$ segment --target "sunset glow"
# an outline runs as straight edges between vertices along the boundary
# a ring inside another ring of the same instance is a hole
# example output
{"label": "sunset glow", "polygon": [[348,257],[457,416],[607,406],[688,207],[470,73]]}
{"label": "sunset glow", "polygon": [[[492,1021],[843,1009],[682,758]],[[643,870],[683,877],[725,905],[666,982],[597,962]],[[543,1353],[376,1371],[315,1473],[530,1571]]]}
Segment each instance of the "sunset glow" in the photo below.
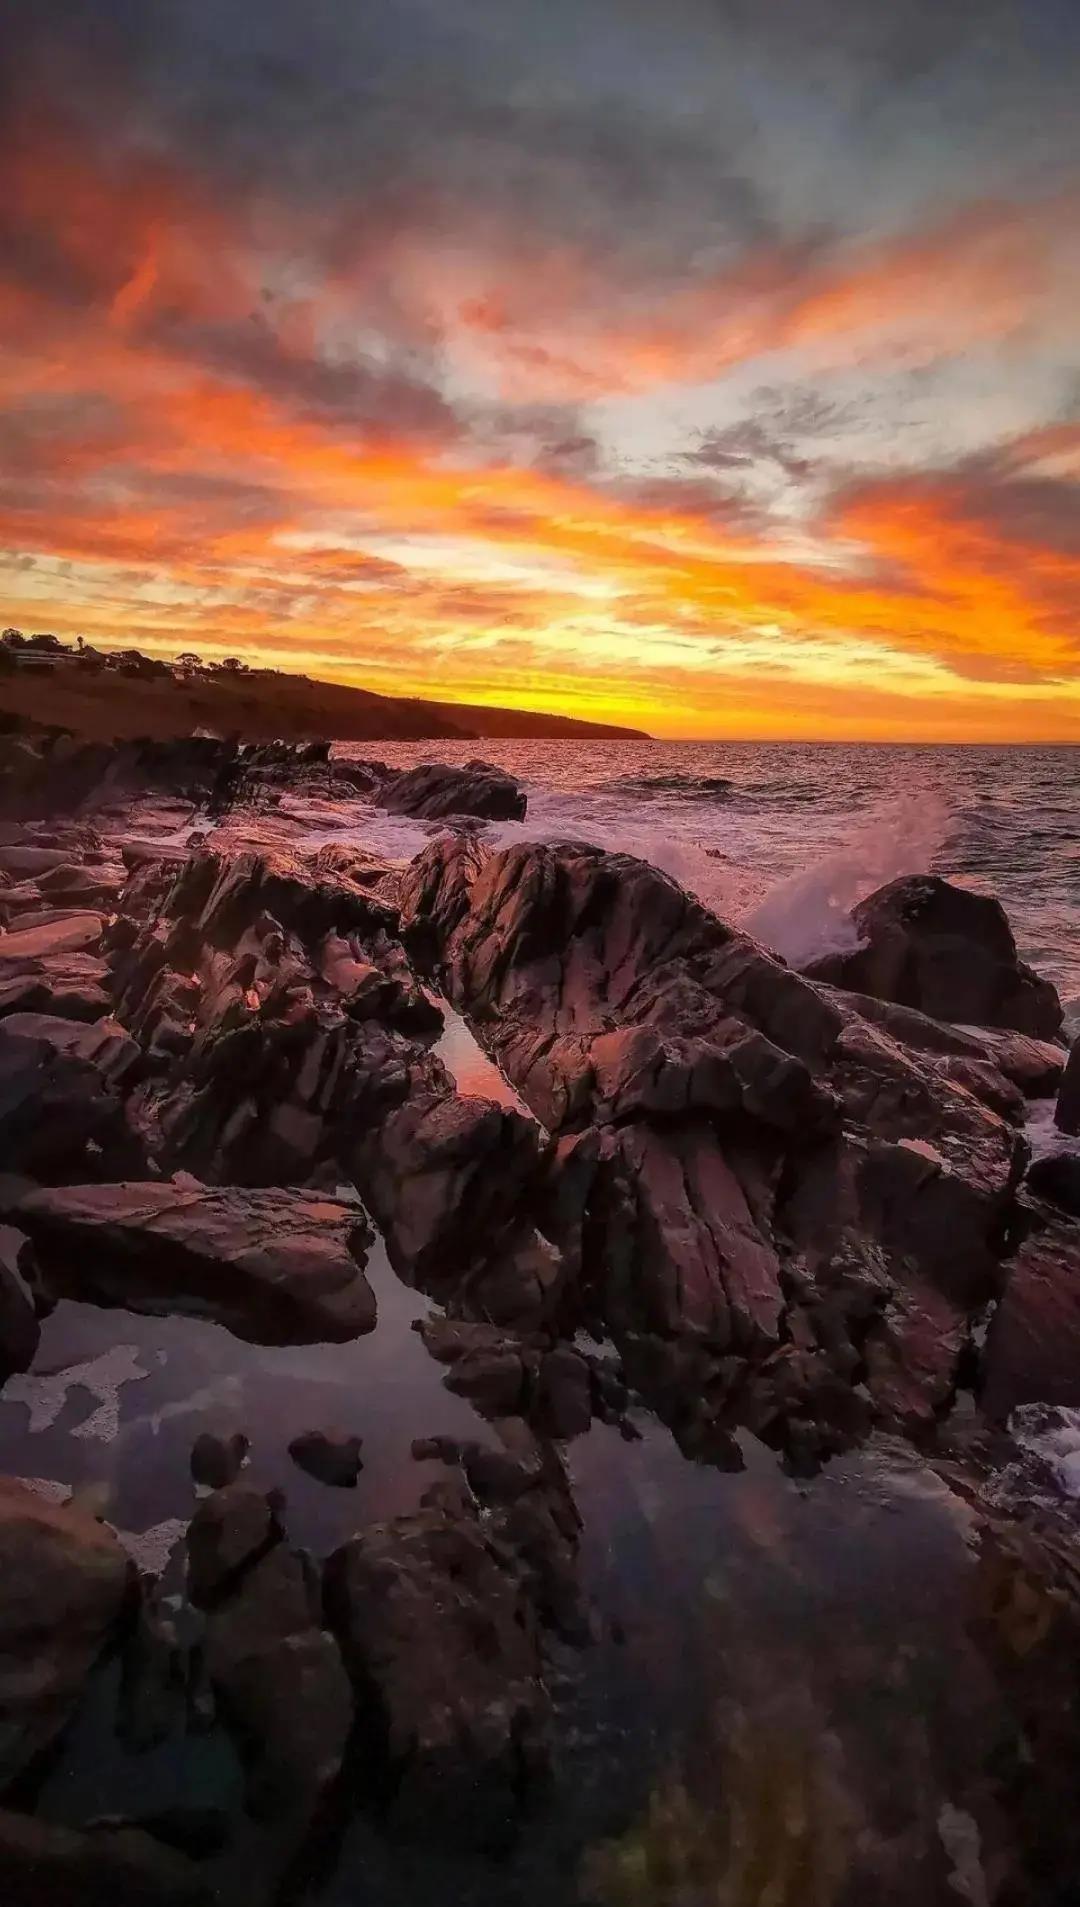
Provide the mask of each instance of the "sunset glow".
{"label": "sunset glow", "polygon": [[214,8],[201,1],[133,30],[126,8],[43,6],[24,27],[3,119],[0,225],[0,557],[4,621],[170,656],[188,648],[395,693],[519,706],[633,722],[661,735],[1080,740],[1080,397],[1076,345],[1080,244],[1075,98],[1055,88],[1053,50],[1022,41],[990,62],[915,6],[923,61],[898,78],[894,42],[869,30],[846,54],[797,25],[764,71],[752,24],[721,29],[715,9],[676,5],[682,31],[646,10],[586,7],[553,64],[537,9],[464,5],[456,27],[421,5],[397,9],[398,35],[351,9]]}

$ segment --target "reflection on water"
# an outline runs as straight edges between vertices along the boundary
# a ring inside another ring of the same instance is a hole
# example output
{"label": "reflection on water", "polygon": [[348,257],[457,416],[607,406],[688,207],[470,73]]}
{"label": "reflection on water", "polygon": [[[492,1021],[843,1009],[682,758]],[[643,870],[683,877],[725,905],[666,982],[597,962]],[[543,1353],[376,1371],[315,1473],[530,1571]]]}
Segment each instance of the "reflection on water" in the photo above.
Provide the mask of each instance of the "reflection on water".
{"label": "reflection on water", "polygon": [[[601,1423],[567,1449],[583,1526],[581,1568],[595,1614],[595,1645],[555,1656],[559,1762],[550,1802],[503,1864],[386,1842],[364,1817],[353,1822],[336,1869],[316,1898],[338,1907],[371,1897],[391,1907],[541,1907],[574,1900],[600,1907],[914,1907],[957,1901],[987,1907],[999,1897],[987,1878],[1015,1835],[991,1773],[1015,1747],[1017,1724],[973,1625],[981,1590],[969,1511],[908,1447],[882,1439],[810,1482],[794,1482],[748,1437],[744,1473],[721,1473],[686,1461],[663,1430],[639,1415],[636,1444]],[[61,1303],[46,1324],[34,1370],[0,1398],[0,1464],[8,1472],[76,1487],[105,1480],[108,1516],[161,1562],[195,1505],[187,1458],[198,1431],[243,1429],[251,1439],[251,1481],[285,1487],[291,1536],[323,1555],[360,1523],[414,1508],[433,1471],[408,1455],[416,1435],[492,1436],[466,1402],[450,1393],[411,1324],[427,1302],[398,1283],[378,1247],[369,1268],[380,1306],[377,1331],[354,1344],[271,1349],[242,1343],[214,1324]],[[214,1870],[222,1901],[242,1898],[253,1853],[234,1760],[223,1736],[181,1737],[136,1758],[113,1737],[114,1671],[103,1673],[45,1788],[44,1811],[71,1822],[126,1809],[211,1805],[228,1809],[239,1835]],[[301,1430],[334,1426],[362,1434],[365,1466],[356,1492],[328,1490],[291,1465],[286,1445]]]}
{"label": "reflection on water", "polygon": [[[442,1434],[483,1438],[487,1430],[465,1401],[449,1392],[411,1323],[431,1307],[394,1277],[380,1241],[371,1252],[366,1271],[379,1304],[377,1330],[353,1343],[275,1347],[248,1345],[215,1323],[184,1316],[151,1317],[62,1300],[47,1321],[32,1372],[10,1380],[0,1396],[0,1466],[8,1474],[60,1482],[74,1488],[105,1481],[104,1512],[121,1530],[143,1537],[174,1519],[189,1519],[196,1501],[187,1459],[198,1433],[243,1430],[252,1441],[247,1477],[260,1488],[284,1487],[290,1531],[297,1540],[321,1551],[340,1541],[359,1524],[413,1509],[431,1474],[408,1456],[413,1437]],[[287,1445],[301,1431],[341,1428],[364,1437],[363,1468],[356,1491],[331,1490],[308,1477],[288,1458]]]}
{"label": "reflection on water", "polygon": [[438,1003],[444,1016],[444,1029],[432,1050],[447,1068],[461,1093],[487,1098],[520,1112],[529,1118],[533,1117],[514,1088],[484,1051],[466,1021],[441,997]]}

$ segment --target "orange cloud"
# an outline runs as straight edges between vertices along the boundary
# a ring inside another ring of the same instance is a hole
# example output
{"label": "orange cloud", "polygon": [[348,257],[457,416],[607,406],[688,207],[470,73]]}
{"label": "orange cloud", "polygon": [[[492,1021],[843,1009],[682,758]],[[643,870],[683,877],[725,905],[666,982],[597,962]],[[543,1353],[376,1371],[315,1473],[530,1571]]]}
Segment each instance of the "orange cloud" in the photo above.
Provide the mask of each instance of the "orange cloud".
{"label": "orange cloud", "polygon": [[[486,453],[464,428],[445,442],[438,394],[407,430],[392,401],[366,422],[343,400],[323,412],[297,395],[288,378],[341,369],[322,343],[358,288],[341,272],[325,286],[310,271],[267,317],[259,301],[259,280],[281,258],[260,251],[237,207],[218,206],[163,163],[109,170],[53,133],[23,142],[11,192],[21,229],[48,236],[51,266],[72,273],[70,295],[58,298],[47,281],[0,280],[0,337],[10,348],[0,396],[24,451],[0,473],[0,545],[33,563],[7,575],[41,623],[174,650],[196,643],[405,691],[605,713],[678,733],[1080,734],[1080,558],[1054,514],[1058,492],[1032,488],[1032,474],[1074,470],[1077,429],[1053,424],[1002,448],[993,467],[852,484],[804,537],[797,558],[766,523],[747,528],[702,505],[701,480],[634,490],[598,476],[574,478]],[[1049,209],[1025,222],[1011,208],[982,206],[924,235],[830,254],[761,252],[652,309],[603,293],[598,272],[575,257],[532,264],[514,247],[505,292],[491,292],[478,261],[391,247],[402,299],[446,318],[451,352],[476,352],[531,392],[636,391],[697,377],[785,345],[814,350],[825,362],[905,336],[938,353],[1014,332],[1048,306],[1056,269]],[[254,308],[274,350],[272,369],[243,347]],[[234,366],[199,359],[211,326],[238,351]]]}

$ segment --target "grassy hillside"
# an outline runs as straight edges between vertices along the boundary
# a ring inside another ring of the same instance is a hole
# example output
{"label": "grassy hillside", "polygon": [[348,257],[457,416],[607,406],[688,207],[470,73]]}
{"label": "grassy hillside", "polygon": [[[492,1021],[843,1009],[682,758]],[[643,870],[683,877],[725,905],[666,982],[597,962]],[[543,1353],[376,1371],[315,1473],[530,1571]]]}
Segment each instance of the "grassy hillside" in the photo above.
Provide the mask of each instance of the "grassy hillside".
{"label": "grassy hillside", "polygon": [[142,736],[161,738],[189,733],[198,727],[251,740],[321,738],[356,741],[514,737],[617,738],[639,735],[640,731],[527,712],[395,698],[279,672],[220,673],[145,679],[112,666],[95,673],[64,657],[19,661],[0,675],[0,711],[67,728],[94,740]]}

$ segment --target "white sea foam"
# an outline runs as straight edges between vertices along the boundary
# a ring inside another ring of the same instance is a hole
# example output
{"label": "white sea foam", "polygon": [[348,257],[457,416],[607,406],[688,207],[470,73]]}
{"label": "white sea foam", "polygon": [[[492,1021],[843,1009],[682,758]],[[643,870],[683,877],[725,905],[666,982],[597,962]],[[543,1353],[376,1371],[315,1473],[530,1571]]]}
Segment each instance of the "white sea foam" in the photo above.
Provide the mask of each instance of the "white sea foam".
{"label": "white sea foam", "polygon": [[850,951],[859,943],[849,912],[861,898],[901,875],[926,871],[943,843],[948,816],[937,798],[918,795],[880,808],[854,830],[847,848],[827,855],[773,887],[761,902],[749,910],[742,923],[748,931],[796,967],[828,954]]}
{"label": "white sea foam", "polygon": [[1033,1159],[1064,1153],[1080,1154],[1080,1136],[1067,1135],[1055,1124],[1056,1097],[1049,1097],[1031,1103],[1025,1125],[1025,1133],[1031,1147]]}
{"label": "white sea foam", "polygon": [[1019,1406],[1012,1412],[1009,1422],[1010,1431],[1018,1447],[1048,1466],[1060,1487],[1067,1496],[1080,1500],[1080,1410],[1037,1403]]}

